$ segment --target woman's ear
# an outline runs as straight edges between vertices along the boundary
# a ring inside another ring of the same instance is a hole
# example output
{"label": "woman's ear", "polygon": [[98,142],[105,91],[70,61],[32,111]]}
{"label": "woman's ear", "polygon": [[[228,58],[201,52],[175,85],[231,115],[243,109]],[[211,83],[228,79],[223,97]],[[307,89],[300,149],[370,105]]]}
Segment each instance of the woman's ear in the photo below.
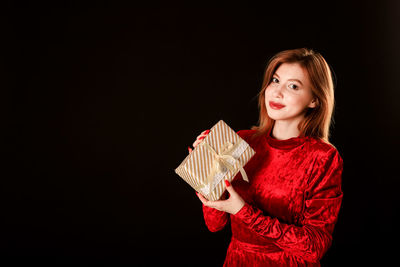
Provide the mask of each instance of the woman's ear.
{"label": "woman's ear", "polygon": [[314,98],[310,103],[308,106],[310,108],[315,108],[317,106],[318,100],[317,98]]}

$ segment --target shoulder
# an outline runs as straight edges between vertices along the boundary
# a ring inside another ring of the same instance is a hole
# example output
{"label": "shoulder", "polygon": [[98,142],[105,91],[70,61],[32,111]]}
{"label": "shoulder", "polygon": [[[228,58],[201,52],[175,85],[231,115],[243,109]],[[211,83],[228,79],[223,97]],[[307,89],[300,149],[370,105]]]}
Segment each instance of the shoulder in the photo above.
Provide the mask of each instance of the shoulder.
{"label": "shoulder", "polygon": [[322,140],[314,138],[309,138],[309,148],[308,148],[313,156],[315,161],[317,165],[321,166],[325,165],[330,165],[334,163],[338,166],[342,167],[343,163],[343,160],[337,148],[330,144],[325,142]]}
{"label": "shoulder", "polygon": [[336,147],[329,143],[327,143],[320,139],[312,138],[313,137],[309,138],[309,145],[311,149],[312,150],[323,156],[327,156],[328,157],[334,155],[336,155],[340,157],[340,154]]}

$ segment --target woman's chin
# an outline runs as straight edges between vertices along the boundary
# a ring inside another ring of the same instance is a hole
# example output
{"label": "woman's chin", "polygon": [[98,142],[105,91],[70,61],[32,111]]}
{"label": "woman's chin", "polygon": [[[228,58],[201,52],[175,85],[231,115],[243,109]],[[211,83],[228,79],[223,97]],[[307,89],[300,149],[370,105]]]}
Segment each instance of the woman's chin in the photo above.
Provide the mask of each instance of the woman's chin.
{"label": "woman's chin", "polygon": [[267,110],[267,113],[270,118],[274,120],[277,120],[282,119],[282,116],[277,115],[276,113],[272,111],[273,112],[271,112]]}

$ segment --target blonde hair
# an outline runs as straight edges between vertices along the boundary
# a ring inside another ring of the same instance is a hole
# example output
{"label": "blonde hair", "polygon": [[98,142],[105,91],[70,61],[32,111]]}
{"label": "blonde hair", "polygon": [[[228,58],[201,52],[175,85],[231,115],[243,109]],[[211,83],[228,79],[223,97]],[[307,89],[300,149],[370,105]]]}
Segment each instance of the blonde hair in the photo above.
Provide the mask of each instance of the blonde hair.
{"label": "blonde hair", "polygon": [[310,81],[313,95],[317,100],[317,104],[315,108],[308,108],[305,114],[305,118],[299,123],[298,128],[300,132],[300,136],[307,136],[317,138],[327,143],[333,145],[329,142],[330,134],[330,125],[334,123],[332,115],[333,115],[335,102],[334,97],[334,86],[331,71],[329,66],[321,54],[310,49],[303,48],[287,50],[278,53],[269,60],[264,76],[261,90],[258,95],[259,118],[257,126],[252,126],[251,129],[256,131],[253,137],[264,135],[273,127],[275,120],[271,119],[268,115],[265,104],[265,90],[270,83],[273,75],[280,65],[284,63],[298,63],[307,71]]}

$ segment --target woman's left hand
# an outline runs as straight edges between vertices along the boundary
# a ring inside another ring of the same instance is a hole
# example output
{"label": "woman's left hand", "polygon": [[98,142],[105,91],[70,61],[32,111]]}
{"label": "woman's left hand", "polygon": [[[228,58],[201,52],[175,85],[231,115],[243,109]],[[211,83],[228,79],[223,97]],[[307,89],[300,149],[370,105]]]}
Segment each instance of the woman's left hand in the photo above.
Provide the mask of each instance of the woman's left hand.
{"label": "woman's left hand", "polygon": [[230,184],[228,180],[225,180],[226,186],[226,188],[230,195],[228,199],[224,200],[210,201],[205,198],[201,194],[196,192],[197,195],[200,199],[202,203],[206,206],[235,215],[245,204],[245,202],[241,197],[234,189],[232,185]]}

